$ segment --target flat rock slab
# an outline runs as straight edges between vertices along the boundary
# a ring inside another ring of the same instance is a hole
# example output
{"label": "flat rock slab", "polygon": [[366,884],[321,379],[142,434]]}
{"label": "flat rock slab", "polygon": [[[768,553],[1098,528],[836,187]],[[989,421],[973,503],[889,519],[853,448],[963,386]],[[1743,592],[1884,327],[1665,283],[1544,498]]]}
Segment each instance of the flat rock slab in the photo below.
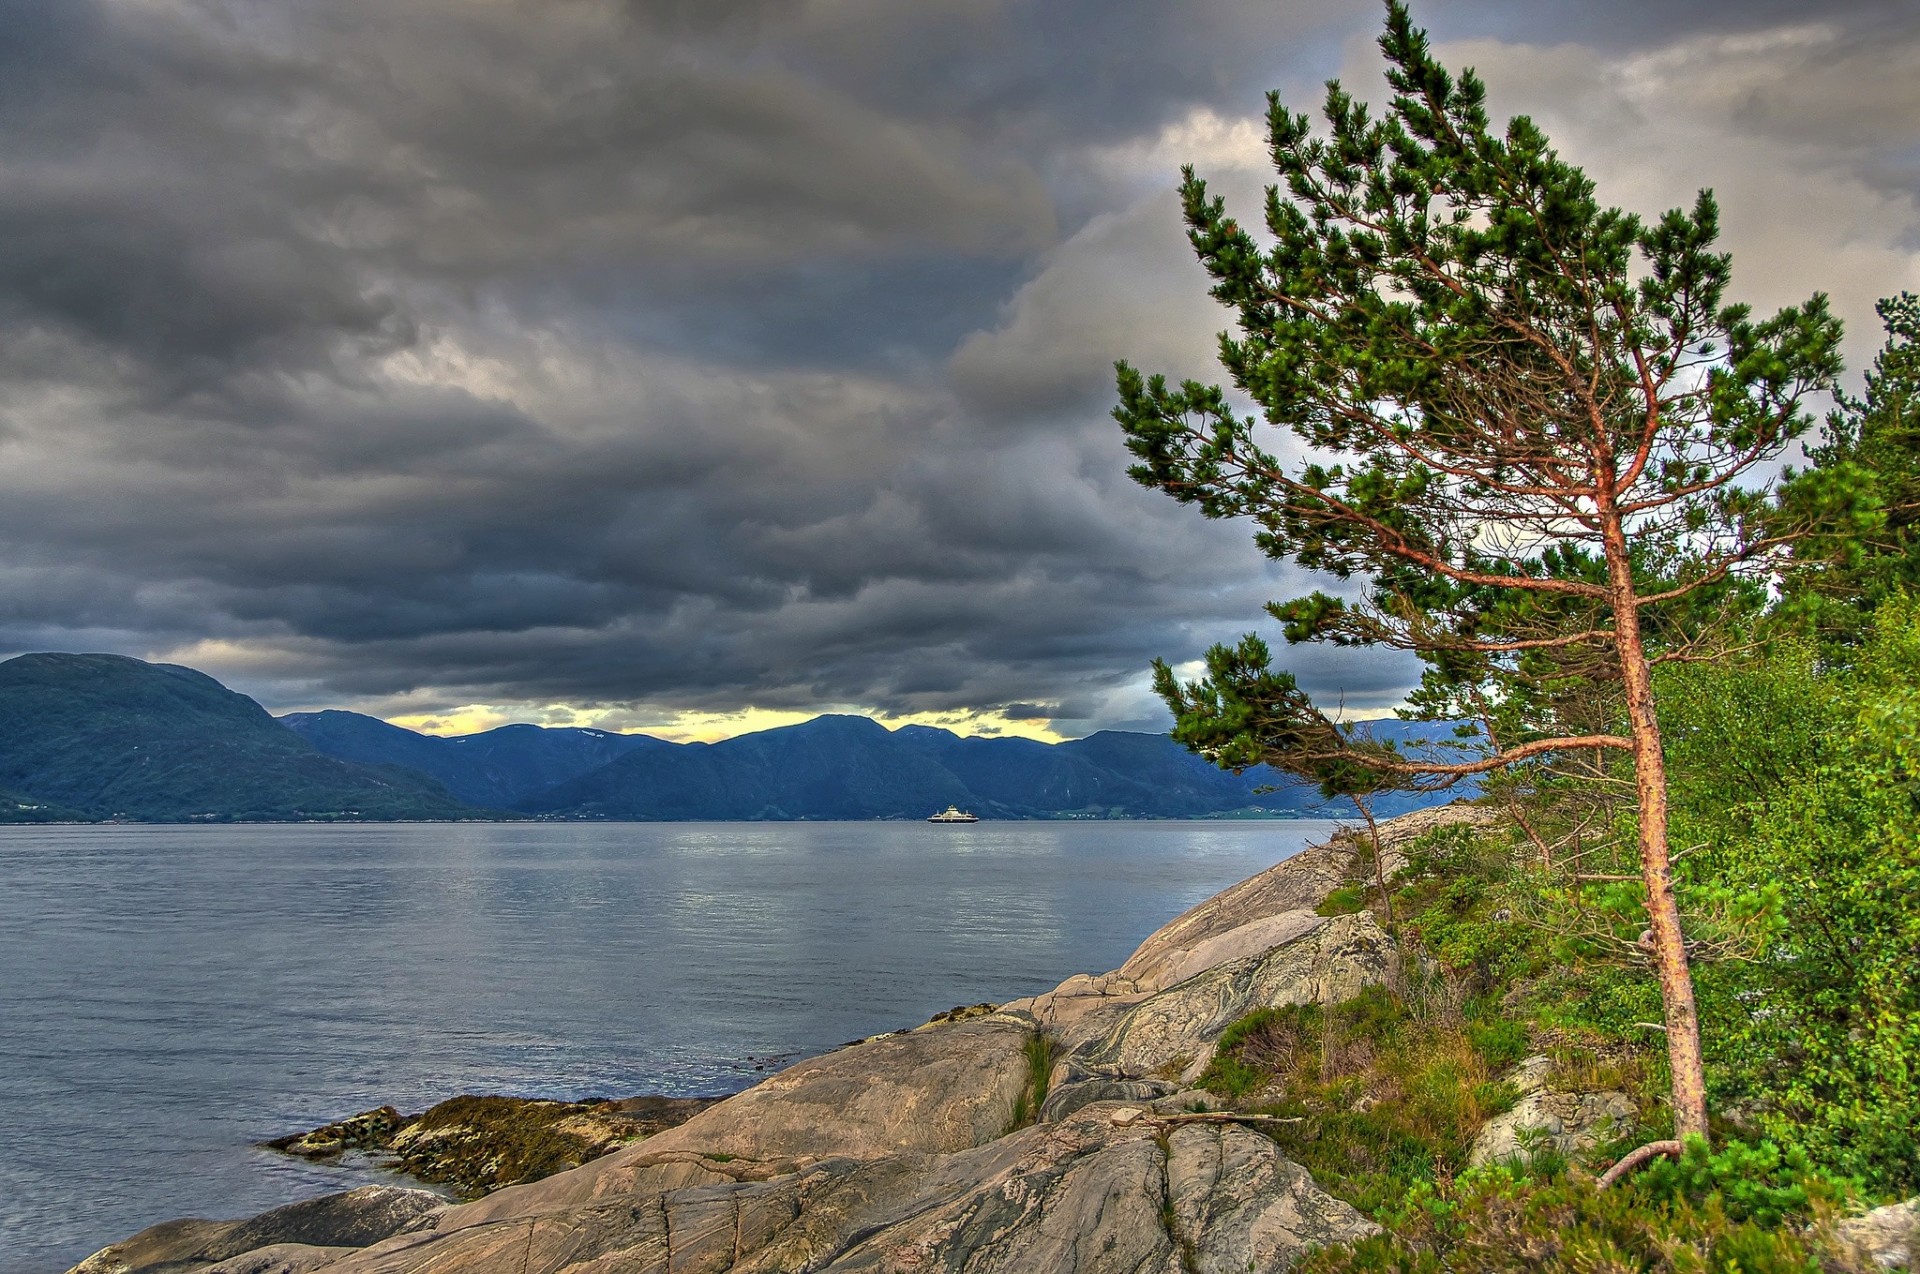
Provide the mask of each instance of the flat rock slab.
{"label": "flat rock slab", "polygon": [[1350,1207],[1323,1193],[1264,1136],[1233,1126],[1181,1126],[1169,1132],[1144,1118],[1117,1124],[1113,1115],[1128,1108],[1101,1103],[1059,1124],[1035,1126],[974,1149],[941,1155],[909,1152],[862,1162],[837,1157],[777,1178],[602,1198],[589,1206],[524,1218],[506,1217],[448,1232],[403,1236],[318,1268],[328,1274],[793,1274],[891,1274],[906,1270],[1007,1274],[1202,1271],[1206,1274],[1281,1274],[1311,1245],[1360,1238],[1376,1229]]}
{"label": "flat rock slab", "polygon": [[1025,1050],[1035,1028],[1026,1015],[999,1013],[932,1029],[882,1037],[800,1063],[650,1139],[556,1177],[503,1191],[449,1212],[442,1229],[579,1206],[610,1195],[725,1183],[789,1172],[827,1158],[873,1159],[903,1152],[941,1153],[973,1148],[1010,1130],[1016,1105],[1030,1085]]}
{"label": "flat rock slab", "polygon": [[[287,1205],[243,1221],[213,1221],[192,1219],[163,1223],[92,1255],[68,1274],[195,1274],[243,1255],[280,1244],[344,1250],[363,1248],[411,1227],[447,1204],[443,1198],[425,1191],[381,1186],[366,1187]],[[238,1267],[220,1270],[220,1274],[253,1274]]]}

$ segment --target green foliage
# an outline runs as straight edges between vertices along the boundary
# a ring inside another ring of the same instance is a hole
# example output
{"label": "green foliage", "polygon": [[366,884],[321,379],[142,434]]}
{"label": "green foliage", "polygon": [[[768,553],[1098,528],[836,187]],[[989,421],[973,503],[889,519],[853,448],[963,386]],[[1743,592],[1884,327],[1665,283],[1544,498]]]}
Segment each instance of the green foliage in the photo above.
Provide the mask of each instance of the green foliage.
{"label": "green foliage", "polygon": [[1509,1019],[1496,1018],[1489,1020],[1468,1022],[1467,1028],[1468,1038],[1489,1069],[1496,1072],[1507,1069],[1528,1055],[1530,1044],[1529,1036],[1525,1024]]}
{"label": "green foliage", "polygon": [[1835,1205],[1856,1191],[1855,1183],[1830,1177],[1815,1170],[1805,1151],[1795,1147],[1784,1151],[1770,1142],[1731,1141],[1716,1151],[1702,1139],[1690,1136],[1679,1159],[1662,1158],[1640,1171],[1634,1180],[1634,1186],[1651,1198],[1667,1201],[1685,1199],[1694,1204],[1717,1203],[1732,1220],[1752,1220],[1769,1227],[1811,1219],[1821,1205]]}
{"label": "green foliage", "polygon": [[[1270,95],[1267,127],[1279,183],[1269,190],[1259,238],[1188,168],[1181,192],[1191,244],[1238,328],[1220,338],[1221,366],[1261,415],[1240,416],[1223,388],[1117,368],[1118,420],[1138,461],[1131,475],[1212,517],[1250,517],[1266,554],[1367,586],[1359,600],[1317,592],[1269,606],[1288,639],[1414,650],[1428,666],[1412,708],[1424,716],[1487,720],[1502,748],[1610,725],[1593,690],[1619,682],[1612,621],[1627,592],[1639,599],[1639,627],[1653,648],[1685,647],[1765,598],[1751,575],[1776,529],[1774,504],[1746,478],[1806,429],[1801,399],[1837,376],[1839,328],[1820,295],[1763,321],[1725,300],[1731,260],[1715,250],[1718,211],[1709,193],[1650,222],[1598,201],[1592,183],[1524,116],[1494,127],[1479,78],[1440,66],[1403,5],[1392,3],[1381,40],[1392,105],[1377,117],[1336,82],[1325,93],[1325,134]],[[1416,761],[1339,730],[1254,636],[1208,652],[1205,678],[1183,686],[1160,664],[1155,684],[1176,716],[1176,737],[1226,767],[1265,762],[1344,794],[1449,778],[1446,760]],[[1287,430],[1290,463],[1268,438]]]}
{"label": "green foliage", "polygon": [[1714,966],[1701,981],[1712,1077],[1718,1094],[1773,1141],[1843,1175],[1859,1177],[1874,1194],[1912,1194],[1920,1185],[1920,1025],[1920,793],[1920,599],[1894,594],[1873,611],[1848,666],[1823,670],[1811,645],[1776,640],[1763,655],[1743,664],[1675,670],[1669,732],[1676,783],[1676,828],[1709,848],[1685,865],[1722,888],[1777,900],[1780,918],[1750,957]]}
{"label": "green foliage", "polygon": [[1335,889],[1316,908],[1316,914],[1330,917],[1357,913],[1366,906],[1368,890],[1362,885],[1344,885]]}
{"label": "green foliage", "polygon": [[1867,375],[1864,398],[1846,401],[1830,418],[1825,444],[1809,449],[1815,466],[1789,482],[1783,503],[1789,515],[1820,529],[1797,549],[1781,615],[1819,635],[1830,654],[1864,639],[1873,610],[1899,593],[1920,591],[1920,297],[1903,292],[1877,305],[1888,337]]}
{"label": "green foliage", "polygon": [[1059,1052],[1058,1041],[1043,1031],[1036,1030],[1029,1035],[1023,1046],[1023,1054],[1026,1070],[1026,1083],[1016,1098],[1011,1125],[1016,1129],[1027,1125],[1037,1119],[1048,1095],[1052,1069]]}
{"label": "green foliage", "polygon": [[1516,921],[1517,883],[1513,847],[1506,837],[1482,833],[1469,825],[1457,824],[1430,829],[1405,846],[1407,864],[1396,877],[1396,907],[1404,930],[1474,995],[1509,985],[1544,962],[1550,951],[1541,933]]}
{"label": "green foliage", "polygon": [[1647,1274],[1815,1274],[1855,1270],[1850,1257],[1824,1241],[1824,1230],[1774,1226],[1732,1214],[1718,1191],[1696,1201],[1679,1192],[1662,1197],[1628,1186],[1596,1191],[1590,1178],[1568,1174],[1540,1173],[1503,1165],[1476,1170],[1452,1180],[1415,1184],[1388,1218],[1389,1232],[1354,1244],[1311,1253],[1295,1268],[1301,1274],[1514,1274],[1549,1269],[1643,1272]]}

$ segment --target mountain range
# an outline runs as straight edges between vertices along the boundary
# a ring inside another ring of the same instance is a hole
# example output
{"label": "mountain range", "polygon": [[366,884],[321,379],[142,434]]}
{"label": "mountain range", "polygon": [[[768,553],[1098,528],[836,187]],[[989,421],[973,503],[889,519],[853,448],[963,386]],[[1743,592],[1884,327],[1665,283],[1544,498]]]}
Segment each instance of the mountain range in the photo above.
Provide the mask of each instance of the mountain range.
{"label": "mountain range", "polygon": [[[1054,745],[1022,738],[966,737],[923,725],[888,729],[866,717],[835,715],[713,743],[685,743],[590,729],[514,725],[454,738],[424,735],[357,713],[333,710],[272,717],[254,701],[191,669],[108,655],[34,654],[0,663],[0,822],[119,819],[138,821],[348,820],[515,818],[643,820],[915,819],[954,804],[991,819],[1304,815],[1351,812],[1295,781],[1263,768],[1236,775],[1220,770],[1163,735],[1109,731]],[[1375,735],[1405,739],[1447,735],[1446,725],[1383,721],[1369,726]],[[1383,816],[1448,798],[1397,793],[1375,803]]]}

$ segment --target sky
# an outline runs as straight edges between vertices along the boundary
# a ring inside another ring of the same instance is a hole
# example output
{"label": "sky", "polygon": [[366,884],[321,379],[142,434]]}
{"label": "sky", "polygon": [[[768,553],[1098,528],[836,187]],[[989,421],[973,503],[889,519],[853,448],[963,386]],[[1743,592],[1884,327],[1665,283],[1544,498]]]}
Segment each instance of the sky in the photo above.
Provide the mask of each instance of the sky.
{"label": "sky", "polygon": [[[1267,180],[1258,121],[1267,88],[1310,110],[1330,76],[1380,101],[1379,5],[1351,0],[0,0],[0,651],[107,651],[196,666],[277,711],[340,706],[444,734],[527,720],[711,739],[834,710],[1046,738],[1166,726],[1146,669],[1262,627],[1261,604],[1316,583],[1257,554],[1244,525],[1213,523],[1131,482],[1112,408],[1112,361],[1211,380],[1219,310],[1184,240],[1172,188],[1187,161],[1243,207]],[[1530,113],[1612,202],[1648,216],[1716,190],[1738,298],[1767,311],[1825,289],[1846,321],[1853,380],[1879,343],[1873,300],[1920,284],[1920,5],[1749,0],[1435,0],[1414,7],[1449,63],[1478,68],[1497,114]],[[1402,656],[1296,646],[1283,654],[1307,687],[1359,716],[1391,709],[1415,675]]]}

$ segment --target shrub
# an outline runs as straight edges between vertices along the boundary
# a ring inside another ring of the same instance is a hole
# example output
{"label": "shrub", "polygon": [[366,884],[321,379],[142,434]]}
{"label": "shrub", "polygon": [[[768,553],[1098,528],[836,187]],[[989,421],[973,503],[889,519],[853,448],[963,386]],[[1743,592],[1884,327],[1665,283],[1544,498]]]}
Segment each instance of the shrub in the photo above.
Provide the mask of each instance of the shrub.
{"label": "shrub", "polygon": [[1569,1175],[1544,1176],[1502,1165],[1473,1171],[1451,1181],[1415,1185],[1388,1218],[1389,1232],[1357,1243],[1313,1252],[1295,1267],[1299,1274],[1519,1274],[1546,1269],[1644,1272],[1648,1274],[1814,1274],[1855,1269],[1846,1255],[1823,1246],[1819,1229],[1774,1228],[1755,1217],[1737,1218],[1726,1209],[1723,1196],[1709,1192],[1699,1203],[1683,1195],[1658,1199],[1630,1186],[1598,1191],[1589,1178]]}
{"label": "shrub", "polygon": [[1748,1143],[1732,1140],[1716,1151],[1700,1138],[1689,1138],[1679,1159],[1660,1159],[1638,1173],[1633,1186],[1648,1197],[1668,1202],[1684,1198],[1693,1204],[1717,1203],[1734,1221],[1752,1220],[1771,1228],[1789,1220],[1804,1221],[1856,1192],[1857,1184],[1816,1171],[1805,1151],[1795,1146],[1784,1151],[1770,1142]]}

